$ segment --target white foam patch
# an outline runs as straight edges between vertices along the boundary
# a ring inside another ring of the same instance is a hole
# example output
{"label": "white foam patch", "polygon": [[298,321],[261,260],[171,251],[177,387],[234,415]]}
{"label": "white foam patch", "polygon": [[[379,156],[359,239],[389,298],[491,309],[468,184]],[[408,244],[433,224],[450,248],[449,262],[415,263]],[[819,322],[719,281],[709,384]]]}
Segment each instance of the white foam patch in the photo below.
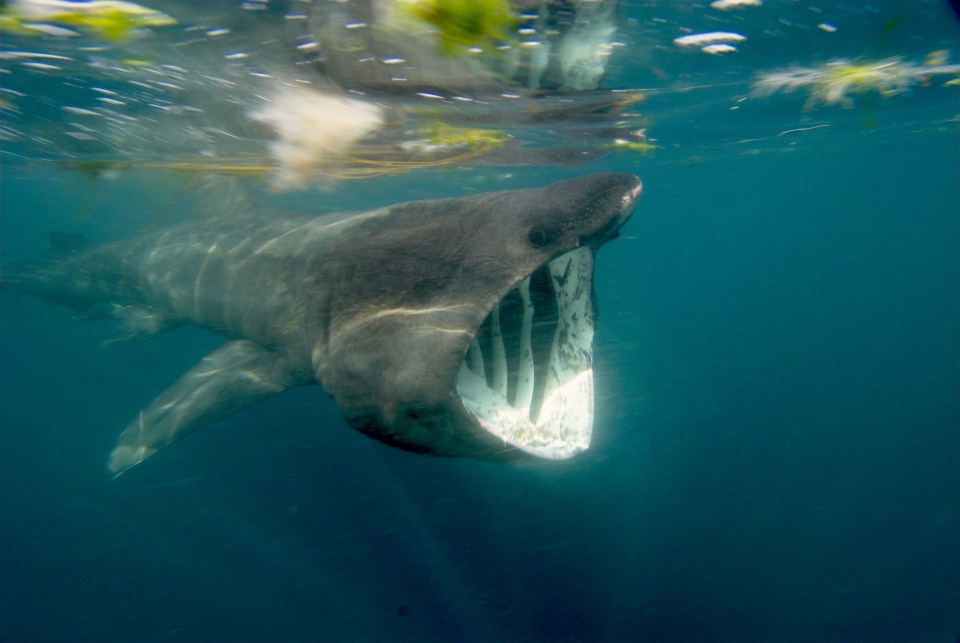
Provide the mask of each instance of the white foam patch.
{"label": "white foam patch", "polygon": [[250,113],[251,118],[270,127],[276,137],[269,147],[272,158],[278,166],[272,181],[273,188],[280,190],[302,188],[319,179],[329,179],[330,170],[335,167],[339,157],[346,153],[356,142],[381,126],[384,119],[381,107],[363,101],[301,87],[281,87],[265,106]]}
{"label": "white foam patch", "polygon": [[719,43],[725,44],[742,42],[746,40],[746,37],[738,33],[726,32],[710,32],[706,33],[693,34],[676,38],[672,41],[677,45],[683,47],[701,47]]}

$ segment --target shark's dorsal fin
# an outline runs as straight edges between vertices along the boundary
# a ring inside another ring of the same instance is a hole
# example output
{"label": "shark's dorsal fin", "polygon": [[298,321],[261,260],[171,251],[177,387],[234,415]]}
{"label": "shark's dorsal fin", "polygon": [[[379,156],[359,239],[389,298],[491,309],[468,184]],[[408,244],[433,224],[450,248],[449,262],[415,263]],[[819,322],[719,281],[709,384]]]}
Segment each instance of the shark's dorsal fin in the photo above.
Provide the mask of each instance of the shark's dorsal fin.
{"label": "shark's dorsal fin", "polygon": [[69,256],[75,254],[92,246],[94,242],[88,237],[82,234],[57,231],[59,232],[51,232],[48,236],[49,249],[48,254],[48,258],[60,258]]}
{"label": "shark's dorsal fin", "polygon": [[195,193],[196,205],[193,215],[198,218],[231,219],[250,216],[257,214],[261,211],[259,200],[253,193],[252,189],[239,177],[214,174],[207,174],[199,177],[190,189]]}

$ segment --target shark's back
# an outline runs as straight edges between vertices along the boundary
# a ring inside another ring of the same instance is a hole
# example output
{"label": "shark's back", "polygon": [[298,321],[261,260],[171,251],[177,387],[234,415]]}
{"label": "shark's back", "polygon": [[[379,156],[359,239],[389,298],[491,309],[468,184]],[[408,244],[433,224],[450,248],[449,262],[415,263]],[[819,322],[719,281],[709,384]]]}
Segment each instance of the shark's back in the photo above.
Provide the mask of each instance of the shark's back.
{"label": "shark's back", "polygon": [[51,236],[51,249],[43,258],[5,262],[0,277],[2,290],[35,295],[81,312],[104,300],[138,314],[149,314],[158,328],[174,323],[192,322],[230,336],[244,336],[269,346],[284,343],[295,330],[290,323],[301,305],[299,288],[305,270],[318,254],[335,243],[338,229],[350,226],[350,221],[366,215],[341,214],[321,215],[286,215],[266,210],[229,219],[202,218],[127,240],[97,244],[77,235],[58,233]]}

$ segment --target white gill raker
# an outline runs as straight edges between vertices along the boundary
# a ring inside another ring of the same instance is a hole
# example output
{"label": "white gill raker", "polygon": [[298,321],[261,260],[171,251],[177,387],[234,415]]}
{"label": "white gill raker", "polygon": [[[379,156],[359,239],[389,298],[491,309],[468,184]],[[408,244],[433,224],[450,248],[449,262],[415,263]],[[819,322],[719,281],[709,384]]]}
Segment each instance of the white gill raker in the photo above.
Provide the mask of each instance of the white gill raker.
{"label": "white gill raker", "polygon": [[492,389],[506,400],[507,394],[507,372],[506,355],[501,328],[500,319],[500,305],[498,304],[492,311],[490,330],[491,330],[491,338],[493,362],[492,385]]}
{"label": "white gill raker", "polygon": [[[592,344],[594,332],[592,302],[590,290],[592,280],[593,258],[589,248],[581,248],[563,257],[564,261],[551,262],[550,269],[559,311],[558,325],[551,353],[551,366],[548,370],[546,383],[549,390],[561,385],[589,365],[580,362],[592,355]],[[562,336],[566,342],[562,347],[559,342]]]}
{"label": "white gill raker", "polygon": [[592,370],[590,365],[592,352],[593,324],[592,298],[590,293],[593,258],[590,248],[580,248],[550,263],[550,271],[558,308],[558,323],[546,376],[545,393],[536,422],[537,432],[544,441],[544,454],[540,457],[565,458],[589,447],[592,432],[594,403]]}
{"label": "white gill raker", "polygon": [[550,263],[549,268],[554,291],[556,297],[558,313],[557,325],[551,346],[549,367],[546,374],[547,392],[553,389],[560,383],[562,364],[561,353],[564,347],[560,345],[561,339],[567,338],[569,308],[573,302],[568,290],[570,285],[570,270],[573,266],[571,257],[565,256]]}
{"label": "white gill raker", "polygon": [[518,410],[528,412],[532,401],[534,385],[534,364],[531,334],[534,309],[529,290],[530,278],[528,277],[517,286],[523,302],[523,315],[520,340],[520,352],[518,362],[518,373],[516,393],[513,405]]}
{"label": "white gill raker", "polygon": [[470,367],[473,372],[480,377],[486,379],[483,356],[478,340],[474,336],[469,347]]}

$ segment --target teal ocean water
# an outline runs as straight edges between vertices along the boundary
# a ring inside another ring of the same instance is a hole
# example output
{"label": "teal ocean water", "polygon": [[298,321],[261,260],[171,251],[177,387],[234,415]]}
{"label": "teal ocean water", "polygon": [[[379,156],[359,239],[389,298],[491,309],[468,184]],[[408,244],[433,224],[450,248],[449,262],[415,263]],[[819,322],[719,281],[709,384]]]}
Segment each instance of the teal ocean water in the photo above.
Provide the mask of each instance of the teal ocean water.
{"label": "teal ocean water", "polygon": [[[188,325],[145,342],[101,349],[116,333],[114,320],[82,320],[41,300],[5,293],[0,300],[0,633],[2,641],[856,641],[953,642],[960,634],[960,325],[960,160],[957,73],[921,72],[957,62],[960,24],[947,2],[886,0],[847,4],[770,1],[725,12],[702,2],[627,2],[619,6],[617,39],[600,89],[637,89],[644,98],[630,107],[654,151],[605,147],[568,123],[538,123],[533,137],[546,148],[561,140],[610,153],[578,168],[513,165],[427,169],[275,194],[258,184],[263,199],[298,210],[360,210],[403,201],[534,186],[595,171],[634,172],[644,180],[644,193],[632,220],[598,255],[596,281],[600,309],[595,346],[596,418],[591,449],[570,461],[511,464],[430,457],[389,448],[350,429],[318,386],[291,390],[178,442],[114,481],[104,465],[118,433],[150,400],[223,340],[211,332]],[[0,240],[4,260],[42,254],[50,232],[76,232],[103,242],[157,229],[187,215],[191,175],[142,166],[203,152],[177,139],[169,152],[118,144],[93,149],[64,130],[105,137],[80,114],[62,111],[92,86],[122,92],[115,75],[98,85],[97,69],[45,70],[8,55],[4,62]],[[840,61],[899,65],[908,86],[854,84],[832,105],[823,83],[766,95],[750,88],[764,74]],[[6,37],[0,51],[63,52],[99,41],[88,33],[68,42],[46,35]],[[711,54],[673,44],[678,36],[715,31],[743,34],[733,53]],[[155,3],[181,23],[132,40],[159,51],[184,39],[189,21],[174,2]],[[121,172],[81,161],[129,160]],[[254,3],[215,3],[223,16]],[[159,119],[146,128],[170,136]]]}

